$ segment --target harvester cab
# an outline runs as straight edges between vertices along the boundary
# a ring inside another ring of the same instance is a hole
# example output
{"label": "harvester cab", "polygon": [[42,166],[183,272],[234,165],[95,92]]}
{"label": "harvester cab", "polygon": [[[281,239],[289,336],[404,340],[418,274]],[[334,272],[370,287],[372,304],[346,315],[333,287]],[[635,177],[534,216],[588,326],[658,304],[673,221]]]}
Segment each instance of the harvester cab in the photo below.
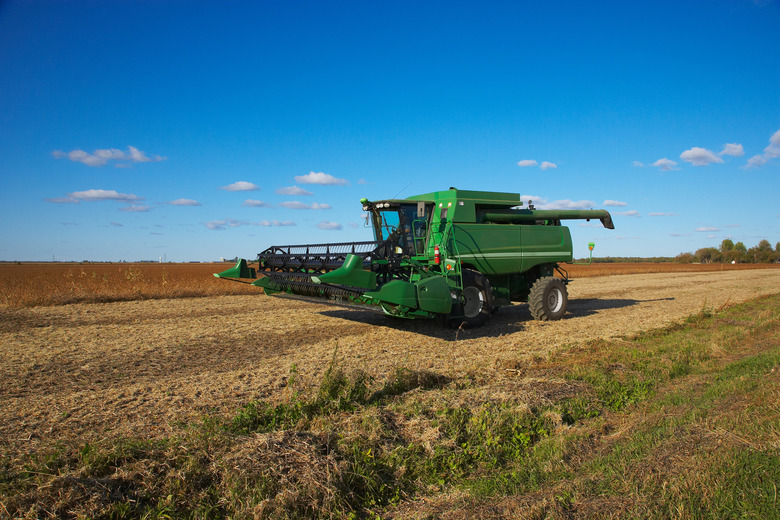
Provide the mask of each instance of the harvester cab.
{"label": "harvester cab", "polygon": [[254,278],[251,284],[263,288],[264,293],[330,300],[349,305],[358,304],[379,308],[388,315],[407,318],[440,317],[454,325],[478,326],[484,323],[498,307],[516,302],[528,302],[532,315],[539,320],[559,320],[566,311],[568,277],[558,264],[572,261],[572,245],[569,231],[560,221],[567,219],[599,219],[609,230],[614,228],[610,214],[604,210],[549,210],[523,209],[519,194],[467,191],[451,189],[400,199],[360,201],[374,234],[374,241],[270,247],[258,254],[255,269],[242,259],[232,268],[214,275],[219,278],[236,279]]}
{"label": "harvester cab", "polygon": [[382,242],[386,241],[395,242],[399,253],[409,256],[419,256],[424,254],[428,238],[428,232],[434,204],[421,201],[415,203],[404,200],[389,200],[372,203],[365,199],[360,199],[374,232],[376,242]]}

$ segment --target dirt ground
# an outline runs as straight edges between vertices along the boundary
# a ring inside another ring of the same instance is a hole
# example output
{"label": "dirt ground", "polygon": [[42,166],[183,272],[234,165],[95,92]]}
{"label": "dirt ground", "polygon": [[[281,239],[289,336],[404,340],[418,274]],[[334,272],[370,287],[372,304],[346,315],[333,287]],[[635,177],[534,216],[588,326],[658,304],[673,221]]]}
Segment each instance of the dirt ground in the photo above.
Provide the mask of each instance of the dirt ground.
{"label": "dirt ground", "polygon": [[106,437],[144,437],[161,435],[210,413],[231,413],[252,399],[279,399],[294,364],[302,381],[316,384],[336,350],[345,368],[360,368],[381,379],[397,366],[427,370],[453,377],[475,372],[500,383],[508,367],[536,356],[546,356],[589,339],[622,337],[678,321],[705,308],[711,310],[780,291],[780,269],[725,272],[624,275],[577,279],[569,287],[569,308],[564,320],[549,323],[532,321],[525,304],[502,308],[487,326],[473,330],[449,330],[432,321],[391,319],[366,309],[340,307],[267,296],[228,296],[71,305],[25,309],[0,309],[0,448],[20,456],[57,441],[97,442]]}

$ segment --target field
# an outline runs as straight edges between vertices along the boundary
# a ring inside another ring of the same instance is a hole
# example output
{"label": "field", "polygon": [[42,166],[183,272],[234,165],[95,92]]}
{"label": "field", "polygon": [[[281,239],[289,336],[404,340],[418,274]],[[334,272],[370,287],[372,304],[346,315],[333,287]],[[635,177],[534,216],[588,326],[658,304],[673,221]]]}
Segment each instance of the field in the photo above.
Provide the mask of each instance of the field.
{"label": "field", "polygon": [[243,284],[226,282],[213,277],[212,273],[219,272],[233,266],[225,264],[199,264],[119,263],[108,264],[96,263],[0,263],[0,305],[15,307],[27,307],[39,305],[57,305],[84,302],[98,302],[121,301],[161,298],[174,298],[237,294],[257,294],[256,288]]}
{"label": "field", "polygon": [[[258,295],[253,287],[216,280],[209,274],[225,268],[215,264],[184,265],[0,264],[0,346],[0,517],[54,517],[157,518],[378,516],[400,518],[558,518],[623,517],[694,518],[698,507],[713,516],[777,517],[777,497],[770,484],[778,481],[780,371],[778,320],[780,270],[766,266],[713,266],[643,265],[572,266],[569,311],[562,322],[532,322],[524,304],[501,309],[486,327],[472,330],[445,329],[432,322],[392,320],[374,312]],[[722,459],[747,468],[744,482],[720,481]],[[715,399],[707,390],[755,373],[755,379],[723,388]],[[728,488],[744,490],[744,501],[730,506]]]}
{"label": "field", "polygon": [[[19,307],[30,307],[38,305],[56,305],[85,302],[91,303],[167,298],[174,298],[258,293],[258,289],[242,284],[214,278],[212,274],[226,269],[233,264],[192,263],[188,264],[126,263],[105,264],[99,263],[0,263],[0,306]],[[661,263],[626,263],[618,264],[566,265],[570,277],[574,278],[620,274],[632,274],[674,272],[705,272],[780,267],[780,265],[754,264],[683,264]]]}

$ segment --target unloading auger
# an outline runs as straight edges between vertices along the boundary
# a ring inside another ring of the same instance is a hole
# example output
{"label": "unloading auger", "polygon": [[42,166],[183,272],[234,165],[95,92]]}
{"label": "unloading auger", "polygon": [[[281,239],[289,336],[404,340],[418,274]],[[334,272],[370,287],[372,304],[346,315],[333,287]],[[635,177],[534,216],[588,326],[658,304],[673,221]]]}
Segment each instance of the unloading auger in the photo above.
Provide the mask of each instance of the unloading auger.
{"label": "unloading auger", "polygon": [[575,219],[598,220],[608,229],[615,229],[610,214],[605,210],[536,210],[531,203],[524,209],[518,194],[451,189],[407,198],[376,201],[360,200],[374,230],[374,241],[270,247],[257,255],[255,268],[242,258],[234,267],[213,276],[230,279],[255,279],[251,284],[262,288],[266,294],[293,295],[306,298],[331,300],[339,303],[378,306],[388,315],[409,318],[441,318],[451,323],[471,327],[483,325],[498,307],[526,301],[534,318],[541,320],[558,320],[565,314],[568,298],[566,286],[571,280],[559,264],[572,261],[572,242],[568,227],[561,225],[561,220]]}

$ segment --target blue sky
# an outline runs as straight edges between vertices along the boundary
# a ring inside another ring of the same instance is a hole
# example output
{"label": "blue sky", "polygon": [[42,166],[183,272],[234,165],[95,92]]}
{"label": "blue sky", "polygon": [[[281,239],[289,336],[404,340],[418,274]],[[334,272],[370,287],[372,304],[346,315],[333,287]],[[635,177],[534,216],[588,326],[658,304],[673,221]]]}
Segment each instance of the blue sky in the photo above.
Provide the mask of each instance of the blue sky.
{"label": "blue sky", "polygon": [[587,256],[587,241],[596,241],[596,256],[670,256],[733,239],[750,247],[762,239],[780,242],[780,8],[778,0],[733,0],[626,2],[376,2],[18,1],[0,2],[0,260],[209,260],[236,255],[251,258],[269,245],[366,240],[372,235],[363,225],[359,200],[401,197],[449,188],[517,192],[541,207],[591,207],[611,210],[617,228],[613,231],[570,221],[576,256]]}

